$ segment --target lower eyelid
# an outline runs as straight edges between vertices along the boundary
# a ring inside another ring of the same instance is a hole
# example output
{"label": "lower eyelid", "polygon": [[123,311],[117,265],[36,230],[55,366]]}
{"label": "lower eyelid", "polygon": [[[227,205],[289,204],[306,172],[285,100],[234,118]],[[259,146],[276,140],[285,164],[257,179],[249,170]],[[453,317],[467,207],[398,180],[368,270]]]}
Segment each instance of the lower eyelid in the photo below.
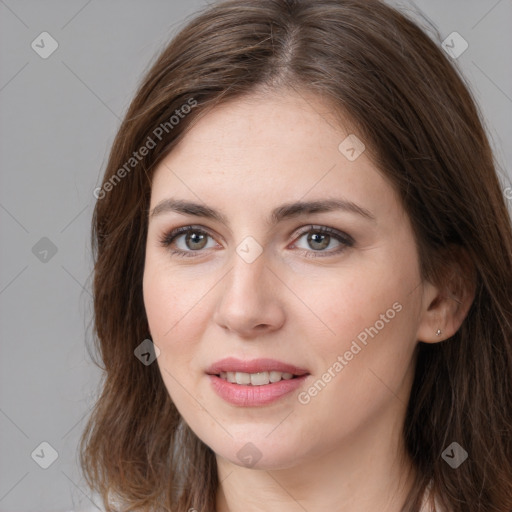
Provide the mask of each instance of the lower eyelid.
{"label": "lower eyelid", "polygon": [[[302,247],[296,247],[296,250],[304,254],[305,257],[310,258],[316,258],[334,256],[339,255],[343,252],[351,248],[353,245],[352,241],[345,240],[342,238],[335,237],[334,235],[330,235],[339,243],[336,247],[329,249],[318,250],[301,248]],[[304,236],[304,234],[297,239],[298,240]],[[297,242],[294,242],[293,245],[296,246]]]}

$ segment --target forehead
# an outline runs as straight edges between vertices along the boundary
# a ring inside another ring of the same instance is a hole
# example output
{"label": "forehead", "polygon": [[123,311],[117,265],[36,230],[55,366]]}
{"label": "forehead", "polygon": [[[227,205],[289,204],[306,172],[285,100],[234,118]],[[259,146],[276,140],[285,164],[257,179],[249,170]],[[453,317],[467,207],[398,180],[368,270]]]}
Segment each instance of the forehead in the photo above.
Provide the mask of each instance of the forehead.
{"label": "forehead", "polygon": [[310,142],[306,146],[315,145],[319,150],[333,146],[344,133],[348,134],[350,130],[349,119],[343,120],[343,127],[340,118],[336,118],[333,104],[309,92],[298,92],[290,90],[280,90],[273,92],[258,92],[240,97],[218,105],[202,116],[180,145],[195,144],[197,150],[201,150],[201,145],[218,145],[219,152],[224,148],[246,150],[248,146],[270,148],[291,146],[296,152],[300,152],[302,146],[297,146],[297,142]]}
{"label": "forehead", "polygon": [[153,177],[151,207],[169,195],[198,202],[210,200],[237,205],[240,209],[255,208],[259,205],[296,200],[314,200],[328,196],[341,197],[368,205],[382,204],[387,209],[396,198],[388,182],[363,151],[355,160],[350,160],[344,152],[347,138],[354,136],[345,125],[336,119],[331,104],[312,94],[283,91],[276,93],[248,95],[217,106],[198,119],[186,135],[157,168]]}

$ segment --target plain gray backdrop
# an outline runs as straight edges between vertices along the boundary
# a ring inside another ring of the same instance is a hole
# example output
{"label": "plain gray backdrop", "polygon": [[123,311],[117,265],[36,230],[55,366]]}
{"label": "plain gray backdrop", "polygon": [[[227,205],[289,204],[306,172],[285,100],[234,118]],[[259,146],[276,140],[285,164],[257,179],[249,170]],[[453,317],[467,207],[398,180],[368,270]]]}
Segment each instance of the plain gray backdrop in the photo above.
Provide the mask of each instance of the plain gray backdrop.
{"label": "plain gray backdrop", "polygon": [[[110,146],[142,74],[159,49],[179,30],[187,17],[207,2],[199,0],[50,0],[0,0],[0,156],[1,160],[0,215],[1,250],[0,291],[1,331],[0,403],[0,512],[98,510],[99,500],[86,488],[77,463],[77,443],[97,390],[100,374],[89,358],[85,342],[90,336],[91,306],[90,277],[92,269],[90,226],[94,202],[93,190],[100,184]],[[406,0],[393,2],[422,22],[414,13],[421,13],[438,28],[442,40],[457,31],[470,46],[454,61],[465,76],[480,107],[496,156],[504,192],[509,185],[512,156],[512,0]],[[46,58],[42,58],[54,43],[59,47]]]}

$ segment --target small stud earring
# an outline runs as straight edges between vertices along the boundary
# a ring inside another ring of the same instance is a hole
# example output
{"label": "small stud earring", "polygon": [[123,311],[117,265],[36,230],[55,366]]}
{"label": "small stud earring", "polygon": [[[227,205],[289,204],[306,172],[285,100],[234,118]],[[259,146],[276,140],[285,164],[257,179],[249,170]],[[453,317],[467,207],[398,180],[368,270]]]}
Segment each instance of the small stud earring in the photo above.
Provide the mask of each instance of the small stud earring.
{"label": "small stud earring", "polygon": [[440,336],[442,332],[439,328],[436,332],[436,336]]}

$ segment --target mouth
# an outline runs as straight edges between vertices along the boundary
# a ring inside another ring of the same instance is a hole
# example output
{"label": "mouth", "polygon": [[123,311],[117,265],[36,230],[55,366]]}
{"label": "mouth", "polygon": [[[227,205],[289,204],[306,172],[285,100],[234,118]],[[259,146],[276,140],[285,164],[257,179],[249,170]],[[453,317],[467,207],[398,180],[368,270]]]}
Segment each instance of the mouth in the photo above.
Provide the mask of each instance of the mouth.
{"label": "mouth", "polygon": [[230,404],[239,407],[262,407],[285,399],[301,388],[311,372],[297,366],[272,359],[260,359],[245,361],[234,358],[226,358],[210,366],[206,372],[209,378],[212,388],[217,395]]}
{"label": "mouth", "polygon": [[266,386],[284,381],[288,381],[305,377],[310,374],[306,369],[300,368],[294,365],[273,359],[266,358],[262,358],[251,360],[245,360],[229,357],[216,362],[207,369],[206,373],[228,383],[243,386]]}

